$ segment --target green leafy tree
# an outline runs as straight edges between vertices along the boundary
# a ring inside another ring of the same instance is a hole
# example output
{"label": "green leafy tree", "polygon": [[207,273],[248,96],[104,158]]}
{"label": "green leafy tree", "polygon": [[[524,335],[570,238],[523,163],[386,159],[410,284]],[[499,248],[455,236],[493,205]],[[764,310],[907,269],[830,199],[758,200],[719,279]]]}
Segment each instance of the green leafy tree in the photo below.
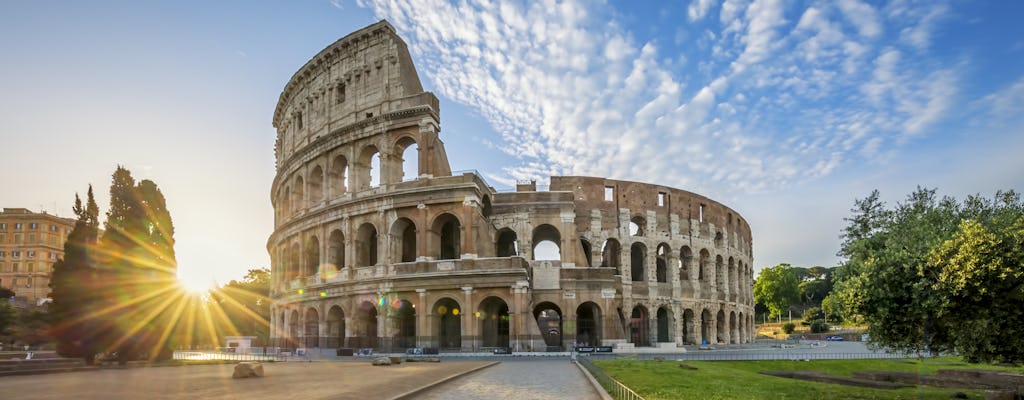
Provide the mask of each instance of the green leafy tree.
{"label": "green leafy tree", "polygon": [[98,287],[97,272],[93,255],[98,236],[98,207],[95,202],[91,185],[90,185],[85,206],[76,194],[73,211],[78,218],[64,245],[64,257],[54,264],[50,283],[52,303],[48,306],[51,317],[55,323],[50,327],[50,335],[55,339],[58,354],[64,357],[84,358],[88,364],[92,363],[95,355],[100,352],[102,328],[94,322],[93,315],[101,308],[102,289]]}
{"label": "green leafy tree", "polygon": [[269,337],[270,301],[269,297],[270,287],[270,269],[263,268],[261,269],[250,269],[242,280],[233,280],[223,287],[211,293],[211,301],[215,302],[227,318],[224,322],[231,324],[218,330],[223,333],[256,336],[265,343]]}
{"label": "green leafy tree", "polygon": [[754,284],[754,291],[755,301],[762,303],[769,309],[771,318],[776,318],[782,315],[799,296],[798,287],[798,281],[795,273],[792,267],[788,264],[780,264],[776,266],[764,269],[760,273]]}
{"label": "green leafy tree", "polygon": [[[993,344],[1008,337],[1001,327],[1016,326],[1017,320],[977,320],[975,325],[959,310],[961,302],[983,306],[975,310],[986,310],[989,317],[1013,318],[1020,302],[1003,303],[993,299],[977,300],[989,291],[999,298],[1013,298],[1012,287],[1002,286],[981,268],[972,268],[970,262],[942,262],[938,260],[972,260],[990,265],[1008,261],[1019,270],[1020,262],[1012,264],[1013,251],[978,255],[987,259],[970,258],[960,249],[977,250],[982,243],[997,243],[1012,248],[1012,240],[996,240],[991,238],[1012,238],[1013,225],[1005,222],[1021,215],[1020,197],[1012,192],[997,194],[995,201],[973,196],[962,204],[951,198],[937,198],[934,189],[919,188],[889,211],[881,202],[877,191],[856,203],[843,235],[844,242],[840,254],[849,258],[838,274],[844,278],[837,283],[837,295],[847,314],[860,316],[867,324],[872,339],[877,345],[920,354],[957,350],[970,360],[1012,359],[1005,354],[993,355]],[[977,342],[967,333],[978,334],[982,326],[993,328],[988,337]],[[986,236],[978,227],[1011,227],[1003,230],[993,230],[996,236]],[[968,277],[980,279],[979,285],[966,285],[953,277]],[[964,220],[976,222],[977,226],[961,224]],[[1013,304],[1013,310],[1003,309],[1009,304]],[[1011,276],[1005,284],[1014,283]]]}
{"label": "green leafy tree", "polygon": [[9,334],[10,328],[16,321],[16,313],[9,299],[16,294],[11,290],[6,288],[0,287],[0,338],[7,336]]}

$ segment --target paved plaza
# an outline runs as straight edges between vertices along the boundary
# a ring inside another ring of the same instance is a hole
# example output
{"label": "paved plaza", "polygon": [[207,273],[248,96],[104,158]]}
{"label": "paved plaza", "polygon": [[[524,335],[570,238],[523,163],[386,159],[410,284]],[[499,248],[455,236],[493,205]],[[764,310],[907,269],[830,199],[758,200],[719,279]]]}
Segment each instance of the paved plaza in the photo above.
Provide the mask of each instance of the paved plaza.
{"label": "paved plaza", "polygon": [[487,398],[496,399],[532,399],[539,400],[578,399],[583,400],[600,399],[598,394],[580,369],[566,358],[548,359],[534,359],[528,360],[509,360],[457,379],[444,385],[440,385],[429,391],[415,396],[419,399],[442,400],[466,400]]}

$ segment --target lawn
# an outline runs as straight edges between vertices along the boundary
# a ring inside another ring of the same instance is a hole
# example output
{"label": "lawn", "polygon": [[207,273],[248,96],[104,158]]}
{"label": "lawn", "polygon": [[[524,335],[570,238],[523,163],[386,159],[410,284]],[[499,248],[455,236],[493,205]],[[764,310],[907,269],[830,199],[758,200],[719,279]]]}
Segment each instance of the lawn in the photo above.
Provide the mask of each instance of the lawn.
{"label": "lawn", "polygon": [[[847,399],[947,399],[958,390],[923,386],[894,390],[873,389],[822,383],[762,375],[758,371],[777,370],[810,370],[826,372],[838,376],[850,376],[854,371],[877,370],[912,372],[924,374],[933,374],[940,369],[966,368],[973,369],[993,369],[1024,373],[1024,368],[1011,368],[986,365],[972,365],[964,363],[956,357],[927,358],[923,364],[914,359],[900,360],[833,360],[811,361],[694,361],[684,363],[697,369],[693,370],[680,368],[678,361],[603,360],[593,362],[612,377],[629,387],[648,400],[663,399],[824,399],[832,400]],[[973,399],[983,398],[983,392],[971,390],[960,390]]]}

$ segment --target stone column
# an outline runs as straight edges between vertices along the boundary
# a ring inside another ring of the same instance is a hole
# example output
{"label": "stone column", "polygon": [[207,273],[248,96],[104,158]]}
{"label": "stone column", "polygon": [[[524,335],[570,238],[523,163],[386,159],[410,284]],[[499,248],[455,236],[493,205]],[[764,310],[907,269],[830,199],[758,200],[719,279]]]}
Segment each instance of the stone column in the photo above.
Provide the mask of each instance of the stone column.
{"label": "stone column", "polygon": [[425,338],[430,338],[432,334],[429,317],[432,312],[427,304],[426,297],[426,289],[417,289],[415,290],[418,295],[418,302],[416,308],[416,319],[417,347],[431,347],[428,343],[424,343],[430,340]]}
{"label": "stone column", "polygon": [[[463,314],[463,318],[460,318],[462,334],[462,349],[468,351],[479,347],[480,336],[481,332],[478,332],[476,328],[476,307],[473,303],[472,298],[473,287],[468,286],[461,288],[464,294]],[[467,340],[467,337],[474,338],[471,340]]]}

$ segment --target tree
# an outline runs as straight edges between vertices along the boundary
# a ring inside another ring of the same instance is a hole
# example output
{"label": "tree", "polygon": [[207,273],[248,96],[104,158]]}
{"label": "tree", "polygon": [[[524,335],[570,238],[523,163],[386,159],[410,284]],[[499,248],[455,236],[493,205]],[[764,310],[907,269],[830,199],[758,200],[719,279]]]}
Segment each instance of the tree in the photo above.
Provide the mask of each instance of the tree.
{"label": "tree", "polygon": [[227,322],[231,325],[219,330],[223,332],[256,336],[261,340],[266,341],[269,337],[270,301],[269,297],[270,287],[270,269],[263,268],[261,269],[250,269],[241,281],[233,280],[223,287],[211,293],[211,301],[215,302],[227,317]]}
{"label": "tree", "polygon": [[770,268],[763,269],[756,280],[754,286],[755,301],[765,304],[769,308],[771,318],[776,318],[782,315],[798,297],[798,283],[797,278],[792,268],[789,264],[780,264]]}
{"label": "tree", "polygon": [[15,311],[13,307],[10,303],[9,298],[13,296],[14,292],[8,289],[0,287],[0,337],[5,337],[9,332],[9,328],[12,326],[16,319]]}
{"label": "tree", "polygon": [[[994,273],[1000,265],[1011,265],[1019,271],[1021,263],[1014,260],[1013,222],[1022,215],[1020,198],[1013,192],[998,192],[995,201],[973,196],[962,204],[949,197],[938,199],[934,189],[919,188],[889,211],[879,200],[877,190],[864,200],[858,200],[843,235],[843,247],[839,254],[849,258],[838,274],[846,280],[837,280],[837,296],[848,315],[860,315],[867,324],[872,341],[884,347],[921,354],[956,350],[970,360],[1022,360],[1020,349],[998,343],[1018,333],[1006,327],[1020,327],[1019,301],[1013,302],[1020,284],[1012,274]],[[1004,250],[970,255],[989,247]],[[964,312],[982,312],[984,318],[972,317]],[[984,228],[998,227],[992,235],[985,234]],[[986,329],[988,334],[977,341],[974,337]]]}
{"label": "tree", "polygon": [[93,255],[98,236],[98,207],[95,202],[91,185],[87,193],[87,201],[84,207],[77,193],[73,210],[78,218],[64,245],[64,257],[54,264],[50,283],[52,303],[48,306],[52,320],[57,322],[50,327],[50,334],[56,341],[58,354],[64,357],[84,358],[89,365],[101,348],[100,333],[103,329],[91,319],[91,315],[101,307],[102,290],[98,287],[97,272]]}

